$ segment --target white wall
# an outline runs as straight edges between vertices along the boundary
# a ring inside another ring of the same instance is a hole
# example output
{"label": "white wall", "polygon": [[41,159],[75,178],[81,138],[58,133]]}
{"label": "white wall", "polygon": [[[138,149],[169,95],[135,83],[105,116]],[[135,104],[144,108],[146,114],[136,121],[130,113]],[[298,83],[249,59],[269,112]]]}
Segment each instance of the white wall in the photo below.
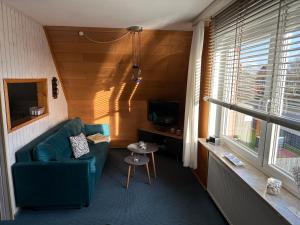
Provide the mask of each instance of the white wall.
{"label": "white wall", "polygon": [[[0,89],[4,126],[5,139],[7,151],[7,160],[10,172],[10,167],[15,161],[15,152],[27,143],[54,125],[68,117],[66,100],[60,85],[60,87],[58,99],[53,99],[51,91],[51,78],[57,74],[45,34],[42,25],[9,6],[1,0],[0,1]],[[8,134],[7,130],[3,86],[3,78],[48,78],[48,92],[49,116],[46,117]],[[14,207],[14,198],[12,201]]]}

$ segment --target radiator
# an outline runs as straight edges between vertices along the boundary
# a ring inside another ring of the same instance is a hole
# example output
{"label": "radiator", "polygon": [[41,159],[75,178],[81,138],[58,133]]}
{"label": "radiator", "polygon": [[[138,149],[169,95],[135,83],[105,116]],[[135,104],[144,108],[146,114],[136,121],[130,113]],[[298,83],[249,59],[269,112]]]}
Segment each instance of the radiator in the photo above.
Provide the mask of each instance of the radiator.
{"label": "radiator", "polygon": [[209,158],[208,179],[207,191],[210,195],[228,222],[233,225],[273,225],[290,224],[281,216],[253,190],[245,183],[225,165],[220,161],[214,155],[210,154]]}

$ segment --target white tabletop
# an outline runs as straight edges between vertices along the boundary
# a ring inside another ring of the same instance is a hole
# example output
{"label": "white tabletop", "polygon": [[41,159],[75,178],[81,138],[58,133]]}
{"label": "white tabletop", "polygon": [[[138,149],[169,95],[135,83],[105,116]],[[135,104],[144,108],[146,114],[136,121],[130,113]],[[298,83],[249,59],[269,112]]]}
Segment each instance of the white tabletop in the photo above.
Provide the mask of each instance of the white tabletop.
{"label": "white tabletop", "polygon": [[132,143],[127,146],[128,150],[134,152],[134,153],[143,154],[147,154],[152,153],[158,151],[159,148],[157,144],[153,143],[145,143],[146,145],[146,149],[141,149],[138,145],[138,143]]}

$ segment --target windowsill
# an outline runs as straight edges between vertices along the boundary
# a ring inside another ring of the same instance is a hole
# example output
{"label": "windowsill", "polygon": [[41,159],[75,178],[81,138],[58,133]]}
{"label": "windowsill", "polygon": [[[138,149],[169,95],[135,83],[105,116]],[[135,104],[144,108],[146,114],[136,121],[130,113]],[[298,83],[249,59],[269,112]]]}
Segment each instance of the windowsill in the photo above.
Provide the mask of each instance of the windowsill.
{"label": "windowsill", "polygon": [[7,133],[10,133],[19,129],[32,123],[45,117],[49,115],[49,113],[44,113],[44,114],[37,116],[32,117],[31,119],[16,126],[15,126],[7,131],[9,132]]}
{"label": "windowsill", "polygon": [[[215,146],[206,142],[204,138],[200,138],[199,142],[222,163],[224,164],[233,172],[243,181],[248,185],[263,199],[275,210],[284,218],[291,224],[300,224],[300,200],[289,192],[284,188],[281,189],[280,195],[274,196],[266,193],[266,185],[268,177],[264,173],[257,169],[249,163],[242,157],[233,152],[229,149],[223,146]],[[236,167],[224,158],[223,155],[226,152],[231,152],[239,157],[243,161],[244,165],[243,167]]]}

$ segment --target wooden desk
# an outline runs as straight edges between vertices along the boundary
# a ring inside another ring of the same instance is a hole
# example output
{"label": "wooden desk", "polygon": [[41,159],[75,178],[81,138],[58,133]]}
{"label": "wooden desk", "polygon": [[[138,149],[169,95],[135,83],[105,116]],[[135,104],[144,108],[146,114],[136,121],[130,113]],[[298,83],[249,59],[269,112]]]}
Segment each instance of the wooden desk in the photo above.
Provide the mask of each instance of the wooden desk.
{"label": "wooden desk", "polygon": [[140,128],[137,130],[139,130],[152,133],[155,134],[162,135],[164,136],[173,138],[181,140],[183,139],[183,136],[181,135],[177,135],[168,131],[160,131],[153,128]]}

